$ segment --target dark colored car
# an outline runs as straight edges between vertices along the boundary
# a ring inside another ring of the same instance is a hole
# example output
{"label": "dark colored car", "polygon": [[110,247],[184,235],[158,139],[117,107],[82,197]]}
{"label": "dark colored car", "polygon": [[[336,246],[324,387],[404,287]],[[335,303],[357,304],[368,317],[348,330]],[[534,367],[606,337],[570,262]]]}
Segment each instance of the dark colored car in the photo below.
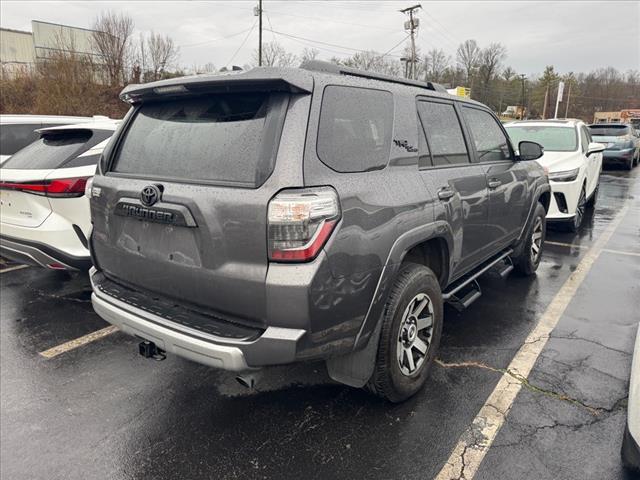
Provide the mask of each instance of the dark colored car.
{"label": "dark colored car", "polygon": [[325,359],[331,378],[354,387],[365,386],[394,402],[406,399],[422,387],[440,342],[444,300],[463,309],[481,295],[475,278],[494,266],[504,275],[514,267],[525,274],[533,274],[540,260],[550,188],[542,168],[531,160],[543,155],[540,145],[522,141],[517,157],[500,122],[485,105],[448,95],[439,85],[379,76],[322,62],[309,62],[299,69],[256,68],[242,73],[174,79],[124,88],[121,97],[133,105],[120,132],[106,149],[91,190],[93,232],[91,236],[93,304],[98,315],[141,339],[140,350],[144,356],[162,358],[167,351],[210,366],[241,372],[262,367],[314,359]]}
{"label": "dark colored car", "polygon": [[629,124],[621,124],[617,123],[607,124],[600,123],[590,125],[589,129],[594,141],[605,145],[605,149],[603,153],[603,163],[622,163],[629,171],[640,162],[640,133]]}

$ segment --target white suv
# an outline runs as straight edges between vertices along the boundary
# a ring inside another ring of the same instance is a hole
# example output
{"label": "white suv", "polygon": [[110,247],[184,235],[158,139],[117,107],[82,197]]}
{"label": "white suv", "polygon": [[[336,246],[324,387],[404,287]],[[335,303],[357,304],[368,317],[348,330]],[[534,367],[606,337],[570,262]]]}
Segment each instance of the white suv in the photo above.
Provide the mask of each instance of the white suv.
{"label": "white suv", "polygon": [[35,115],[0,115],[0,164],[4,163],[10,156],[38,139],[39,136],[36,130],[53,126],[77,124],[109,119],[102,116],[86,117],[64,116],[47,115],[43,116]]}
{"label": "white suv", "polygon": [[594,206],[596,201],[602,164],[602,152],[606,146],[593,142],[586,124],[579,120],[564,119],[566,120],[543,120],[517,121],[504,125],[514,145],[524,140],[539,143],[544,147],[544,155],[537,161],[547,169],[553,194],[547,216],[547,221],[564,223],[572,231],[577,231],[582,224],[586,208]]}
{"label": "white suv", "polygon": [[87,270],[91,265],[87,239],[90,227],[89,199],[84,196],[86,183],[94,174],[99,156],[116,129],[119,121],[106,119],[89,123],[46,128],[38,131],[40,138],[15,154],[0,167],[0,254],[7,258],[56,270]]}

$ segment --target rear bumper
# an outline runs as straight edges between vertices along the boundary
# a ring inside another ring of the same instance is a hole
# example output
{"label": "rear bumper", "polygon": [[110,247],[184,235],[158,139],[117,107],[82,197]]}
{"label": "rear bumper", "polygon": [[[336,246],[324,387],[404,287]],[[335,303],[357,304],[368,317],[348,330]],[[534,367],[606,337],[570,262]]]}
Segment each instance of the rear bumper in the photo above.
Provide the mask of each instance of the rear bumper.
{"label": "rear bumper", "polygon": [[[4,235],[0,235],[0,255],[7,258],[18,262],[54,269],[78,270],[87,271],[91,266],[91,261],[89,256],[74,256],[42,243],[29,240],[20,239]],[[58,264],[61,267],[50,267],[54,264]]]}
{"label": "rear bumper", "polygon": [[636,148],[628,148],[630,149],[618,150],[605,150],[603,153],[603,162],[627,162],[634,157]]}
{"label": "rear bumper", "polygon": [[295,361],[299,343],[305,334],[306,330],[275,327],[269,327],[257,338],[250,341],[234,340],[189,329],[150,312],[130,305],[106,294],[96,287],[94,281],[95,269],[91,269],[90,274],[93,290],[92,299],[93,307],[97,314],[126,333],[154,343],[163,350],[202,364],[230,371],[242,371],[265,366],[291,363]]}

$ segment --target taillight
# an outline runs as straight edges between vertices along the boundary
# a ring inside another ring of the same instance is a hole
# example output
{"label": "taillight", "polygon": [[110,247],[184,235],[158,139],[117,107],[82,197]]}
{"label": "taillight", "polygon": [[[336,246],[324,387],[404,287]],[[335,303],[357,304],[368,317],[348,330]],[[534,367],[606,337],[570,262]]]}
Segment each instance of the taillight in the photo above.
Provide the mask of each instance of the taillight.
{"label": "taillight", "polygon": [[16,190],[43,196],[63,198],[72,197],[79,197],[85,195],[85,188],[87,180],[92,177],[78,177],[76,178],[56,179],[37,182],[0,182],[0,188],[5,189]]}
{"label": "taillight", "polygon": [[270,201],[268,208],[268,234],[269,256],[270,260],[281,262],[301,262],[313,260],[324,246],[334,229],[340,217],[340,207],[337,193],[330,187],[317,187],[315,188],[286,190],[279,193]]}

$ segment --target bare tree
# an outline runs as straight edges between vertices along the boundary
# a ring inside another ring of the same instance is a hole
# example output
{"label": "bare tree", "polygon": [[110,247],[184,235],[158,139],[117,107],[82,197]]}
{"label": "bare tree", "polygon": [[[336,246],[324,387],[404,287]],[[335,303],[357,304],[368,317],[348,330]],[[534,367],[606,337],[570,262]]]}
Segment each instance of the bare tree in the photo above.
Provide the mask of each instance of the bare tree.
{"label": "bare tree", "polygon": [[[262,66],[291,67],[298,63],[298,58],[293,54],[287,51],[280,43],[274,41],[270,42],[264,43],[262,47]],[[253,59],[256,65],[258,62],[257,57],[258,57],[256,49],[253,54]]]}
{"label": "bare tree", "polygon": [[499,70],[503,60],[506,58],[506,47],[500,43],[491,43],[489,46],[481,50],[479,61],[479,69],[478,69],[481,82],[481,92],[480,97],[484,103],[486,103],[491,93],[491,84],[492,80]]}
{"label": "bare tree", "polygon": [[475,40],[471,39],[465,41],[458,46],[456,56],[457,63],[465,70],[468,84],[471,85],[472,78],[480,60],[480,49]]}
{"label": "bare tree", "polygon": [[312,48],[307,48],[305,47],[302,52],[302,54],[300,58],[300,62],[301,64],[305,62],[315,60],[319,54],[320,53],[318,49]]}
{"label": "bare tree", "polygon": [[167,35],[157,34],[152,31],[150,35],[146,40],[146,53],[144,44],[140,47],[143,49],[142,54],[143,58],[147,56],[143,63],[148,69],[149,80],[158,80],[162,78],[168,67],[171,67],[178,58],[179,52],[178,47],[175,46],[173,39]]}
{"label": "bare tree", "polygon": [[395,76],[400,76],[400,66],[398,62],[391,60],[377,52],[373,51],[366,51],[364,52],[357,52],[352,56],[345,59],[331,59],[335,62],[350,67],[358,69],[380,73]]}
{"label": "bare tree", "polygon": [[92,36],[93,47],[102,59],[109,84],[113,86],[120,85],[126,81],[127,62],[130,57],[131,49],[131,36],[133,32],[134,23],[132,18],[124,14],[118,14],[114,12],[103,12],[98,16],[94,22],[93,27],[95,31]]}
{"label": "bare tree", "polygon": [[443,79],[447,70],[450,66],[450,57],[441,49],[434,48],[429,51],[425,57],[425,81],[441,82]]}

